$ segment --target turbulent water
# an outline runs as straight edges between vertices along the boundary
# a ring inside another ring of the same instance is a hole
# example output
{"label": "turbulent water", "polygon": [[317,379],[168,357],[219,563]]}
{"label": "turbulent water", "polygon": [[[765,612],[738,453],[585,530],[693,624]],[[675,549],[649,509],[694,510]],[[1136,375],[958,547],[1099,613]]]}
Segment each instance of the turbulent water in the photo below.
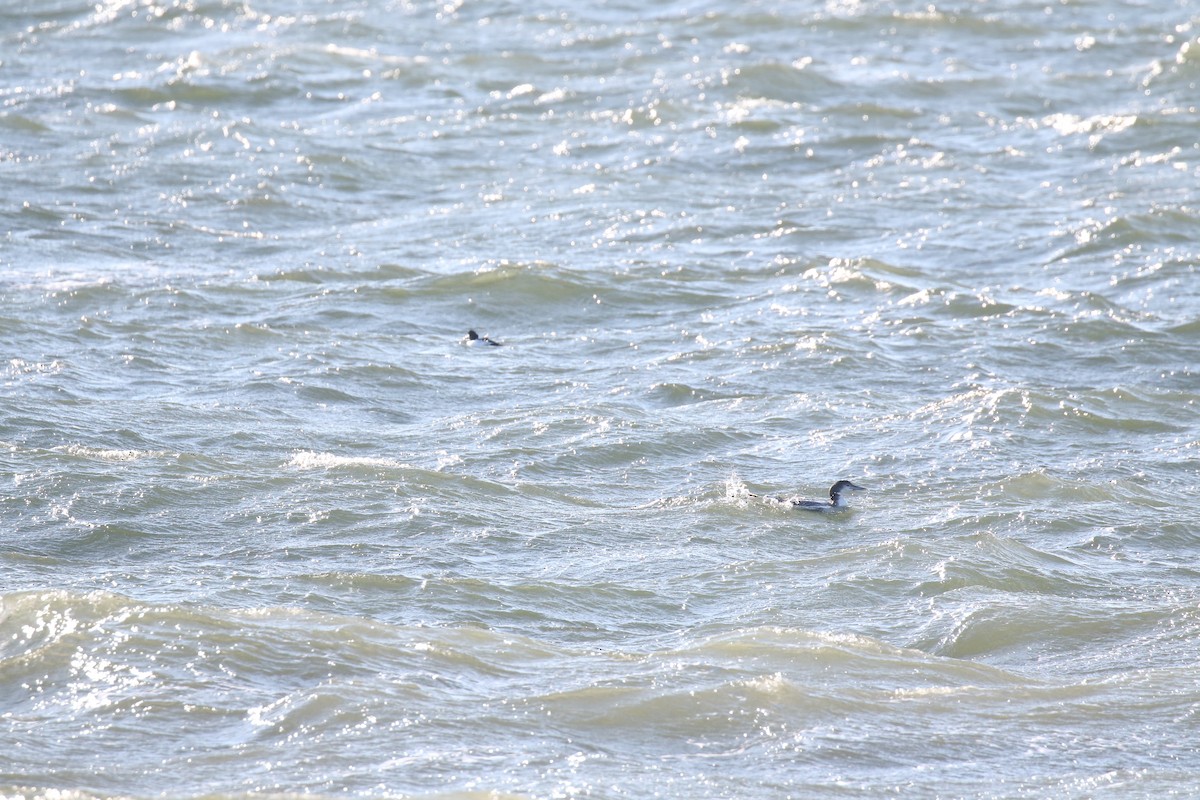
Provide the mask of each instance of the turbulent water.
{"label": "turbulent water", "polygon": [[[396,797],[439,798],[1193,797],[1200,793],[1200,12],[1190,0],[1001,0],[542,4],[340,0],[8,0],[0,12],[0,621],[0,798]],[[764,496],[821,498],[839,477],[865,485],[844,511],[813,515]],[[468,328],[504,344],[468,346]]]}

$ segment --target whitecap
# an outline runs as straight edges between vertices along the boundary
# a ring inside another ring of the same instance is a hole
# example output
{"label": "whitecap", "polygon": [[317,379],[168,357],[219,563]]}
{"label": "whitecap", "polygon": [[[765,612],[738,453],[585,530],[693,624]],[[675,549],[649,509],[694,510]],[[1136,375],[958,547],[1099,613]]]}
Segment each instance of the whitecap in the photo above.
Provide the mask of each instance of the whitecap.
{"label": "whitecap", "polygon": [[389,458],[357,456],[342,456],[331,453],[326,453],[311,451],[296,451],[285,466],[305,470],[367,467],[372,468],[404,468],[408,466],[402,462]]}

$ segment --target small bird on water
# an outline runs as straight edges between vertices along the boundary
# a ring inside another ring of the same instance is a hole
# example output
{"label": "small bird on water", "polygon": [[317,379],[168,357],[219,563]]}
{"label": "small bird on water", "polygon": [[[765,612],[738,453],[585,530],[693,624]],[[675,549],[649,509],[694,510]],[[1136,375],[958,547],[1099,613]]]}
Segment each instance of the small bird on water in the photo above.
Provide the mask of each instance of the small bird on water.
{"label": "small bird on water", "polygon": [[[819,512],[826,512],[848,508],[846,500],[842,494],[847,490],[866,491],[865,487],[859,486],[848,480],[838,480],[829,490],[829,502],[821,501],[775,498],[766,498],[781,503],[787,503],[796,508],[808,511]],[[758,495],[751,494],[752,497],[758,497]]]}
{"label": "small bird on water", "polygon": [[501,346],[500,342],[493,340],[486,336],[480,337],[474,329],[468,330],[467,339],[469,345],[480,344],[494,346]]}

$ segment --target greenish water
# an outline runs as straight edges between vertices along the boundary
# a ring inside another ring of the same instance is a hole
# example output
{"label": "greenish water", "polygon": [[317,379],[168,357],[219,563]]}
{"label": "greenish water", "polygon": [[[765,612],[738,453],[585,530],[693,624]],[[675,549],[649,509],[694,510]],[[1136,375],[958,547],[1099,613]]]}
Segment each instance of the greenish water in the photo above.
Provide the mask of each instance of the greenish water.
{"label": "greenish water", "polygon": [[[1190,4],[1054,3],[601,4],[571,11],[536,5],[331,2],[282,5],[201,0],[0,8],[0,344],[0,795],[7,797],[881,797],[1122,797],[1195,794],[1200,616],[1200,380],[1196,12]],[[867,486],[844,512],[812,515],[753,495],[822,497],[839,477]],[[466,345],[472,327],[504,346]]]}

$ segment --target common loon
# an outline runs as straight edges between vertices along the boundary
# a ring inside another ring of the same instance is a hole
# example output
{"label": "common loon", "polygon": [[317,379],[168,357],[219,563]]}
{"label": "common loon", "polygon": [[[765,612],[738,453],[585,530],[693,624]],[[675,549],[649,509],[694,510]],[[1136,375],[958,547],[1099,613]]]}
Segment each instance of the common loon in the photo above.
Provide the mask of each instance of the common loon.
{"label": "common loon", "polygon": [[771,498],[779,502],[786,502],[795,508],[816,512],[827,512],[847,508],[848,504],[842,493],[847,490],[866,491],[865,487],[858,486],[847,480],[839,480],[829,490],[829,502],[793,499]]}
{"label": "common loon", "polygon": [[500,342],[492,340],[486,336],[480,337],[474,329],[468,331],[467,340],[468,338],[468,344],[481,344],[495,346],[501,346]]}

